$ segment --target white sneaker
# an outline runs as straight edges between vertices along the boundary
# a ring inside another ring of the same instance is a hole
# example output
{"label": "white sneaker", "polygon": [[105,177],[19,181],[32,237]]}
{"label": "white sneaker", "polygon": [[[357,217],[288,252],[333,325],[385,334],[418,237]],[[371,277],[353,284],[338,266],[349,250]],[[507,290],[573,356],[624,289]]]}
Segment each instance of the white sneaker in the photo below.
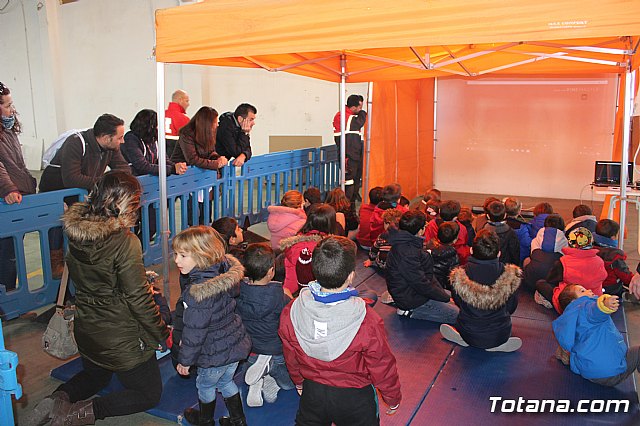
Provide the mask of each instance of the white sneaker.
{"label": "white sneaker", "polygon": [[412,311],[410,310],[405,310],[397,309],[396,314],[397,312],[397,315],[406,317],[411,318]]}
{"label": "white sneaker", "polygon": [[263,379],[263,383],[262,392],[264,401],[268,403],[272,403],[276,402],[278,393],[281,388],[279,386],[274,378],[270,375],[266,375]]}
{"label": "white sneaker", "polygon": [[440,328],[440,332],[443,337],[444,338],[449,341],[457,344],[464,347],[468,347],[469,346],[460,335],[458,331],[455,328],[448,324],[441,324]]}
{"label": "white sneaker", "polygon": [[248,367],[245,376],[245,382],[250,386],[258,382],[264,375],[268,373],[269,369],[269,364],[271,359],[271,355],[264,355],[260,354],[257,358],[256,362],[252,365]]}
{"label": "white sneaker", "polygon": [[485,349],[486,351],[493,352],[513,352],[519,349],[522,345],[522,340],[517,337],[510,337],[506,342],[496,347],[492,348]]}
{"label": "white sneaker", "polygon": [[249,386],[249,389],[247,395],[246,402],[249,407],[261,407],[263,404],[262,389],[263,391],[263,379],[261,378],[254,384]]}
{"label": "white sneaker", "polygon": [[534,295],[534,299],[536,303],[548,309],[554,309],[554,305],[545,298],[537,291],[535,291]]}

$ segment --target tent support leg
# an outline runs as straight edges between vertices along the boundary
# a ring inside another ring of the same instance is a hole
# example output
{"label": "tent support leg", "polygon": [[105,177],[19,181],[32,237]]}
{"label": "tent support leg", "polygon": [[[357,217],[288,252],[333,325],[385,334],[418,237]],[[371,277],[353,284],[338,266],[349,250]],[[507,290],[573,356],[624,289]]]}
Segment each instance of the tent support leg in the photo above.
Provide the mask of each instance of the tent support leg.
{"label": "tent support leg", "polygon": [[[159,169],[159,185],[160,222],[160,227],[162,251],[162,273],[164,284],[163,289],[164,295],[170,307],[171,305],[169,278],[169,251],[168,242],[169,236],[168,217],[167,194],[167,180],[166,167],[161,166]],[[165,111],[164,107],[165,101],[164,96],[165,74],[165,64],[161,62],[157,62],[157,107],[158,129],[158,164],[162,165],[166,164],[166,149],[165,126]]]}
{"label": "tent support leg", "polygon": [[369,82],[368,85],[367,101],[368,105],[367,111],[368,115],[365,147],[366,157],[366,167],[364,179],[364,184],[362,189],[363,195],[362,193],[363,204],[367,203],[371,200],[368,200],[368,194],[370,183],[369,177],[370,171],[370,148],[372,119],[373,89],[373,82]]}
{"label": "tent support leg", "polygon": [[340,126],[341,130],[340,143],[340,179],[341,189],[345,192],[345,174],[346,172],[345,167],[346,159],[345,161],[346,153],[346,55],[342,54],[340,60],[341,71],[340,94]]}

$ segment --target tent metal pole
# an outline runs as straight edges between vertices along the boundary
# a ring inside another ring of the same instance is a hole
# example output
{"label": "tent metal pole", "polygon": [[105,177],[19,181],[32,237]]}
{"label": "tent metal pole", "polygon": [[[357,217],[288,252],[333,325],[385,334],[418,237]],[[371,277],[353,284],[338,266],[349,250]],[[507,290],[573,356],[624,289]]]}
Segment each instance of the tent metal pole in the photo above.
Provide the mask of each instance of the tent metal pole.
{"label": "tent metal pole", "polygon": [[620,234],[618,240],[618,248],[623,249],[625,224],[626,224],[627,191],[628,171],[627,165],[629,160],[630,130],[631,105],[632,95],[631,97],[632,88],[631,90],[632,77],[631,73],[627,71],[625,82],[625,90],[622,97],[623,101],[619,104],[623,109],[623,139],[621,161],[621,166],[620,205]]}
{"label": "tent metal pole", "polygon": [[368,118],[367,122],[366,143],[365,147],[366,157],[366,165],[364,185],[362,190],[363,192],[362,196],[363,204],[369,202],[368,198],[368,194],[370,182],[369,178],[370,168],[370,147],[372,119],[371,112],[372,114],[373,94],[373,82],[369,82],[368,85],[367,102],[368,106],[367,108]]}
{"label": "tent metal pole", "polygon": [[340,60],[341,73],[340,92],[340,126],[341,130],[340,141],[340,177],[341,189],[345,192],[345,176],[346,172],[345,167],[346,149],[346,55],[342,54]]}
{"label": "tent metal pole", "polygon": [[164,106],[165,102],[164,96],[165,76],[165,64],[161,62],[157,62],[157,107],[158,129],[158,148],[159,182],[160,227],[162,251],[162,275],[164,284],[163,293],[171,307],[169,276],[169,251],[168,242],[169,236],[168,217],[167,194],[167,177],[165,164],[166,164],[165,112]]}

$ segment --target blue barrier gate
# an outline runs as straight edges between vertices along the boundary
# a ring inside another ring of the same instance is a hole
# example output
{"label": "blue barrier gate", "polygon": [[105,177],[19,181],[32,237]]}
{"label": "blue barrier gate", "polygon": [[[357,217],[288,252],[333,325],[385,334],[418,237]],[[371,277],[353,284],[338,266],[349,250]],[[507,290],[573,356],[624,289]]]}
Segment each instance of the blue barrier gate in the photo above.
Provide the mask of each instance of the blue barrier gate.
{"label": "blue barrier gate", "polygon": [[[0,285],[0,316],[5,319],[13,319],[22,314],[54,302],[58,291],[60,279],[52,279],[49,246],[48,231],[54,227],[61,226],[60,218],[64,211],[63,198],[71,196],[85,197],[87,191],[76,188],[39,194],[24,196],[20,204],[8,205],[0,202],[0,238],[13,238],[16,260],[18,284],[15,290],[7,292],[4,285]],[[24,240],[25,234],[38,231],[43,287],[33,290],[29,290],[26,264]]]}
{"label": "blue barrier gate", "polygon": [[21,386],[17,381],[16,371],[18,363],[18,357],[16,353],[9,351],[5,349],[4,340],[2,332],[2,322],[0,319],[0,426],[14,426],[14,421],[12,403],[12,394],[16,399],[20,399],[22,395],[22,390]]}
{"label": "blue barrier gate", "polygon": [[[332,145],[323,147],[273,153],[254,157],[242,167],[238,175],[234,167],[223,167],[220,175],[215,171],[191,167],[184,175],[172,175],[167,178],[167,199],[170,235],[174,235],[190,223],[198,223],[199,199],[212,201],[201,203],[206,224],[222,216],[231,216],[242,222],[246,217],[253,223],[266,220],[268,205],[278,204],[285,191],[295,189],[301,192],[312,186],[318,187],[322,193],[338,185],[339,179],[337,149]],[[18,280],[18,288],[6,293],[4,286],[0,285],[0,318],[11,319],[40,307],[54,303],[60,280],[52,279],[51,272],[48,233],[49,229],[61,225],[60,217],[64,210],[63,198],[70,196],[84,196],[87,192],[79,188],[24,196],[21,204],[7,205],[0,201],[0,238],[10,237],[14,239]],[[145,265],[160,263],[162,258],[161,241],[158,234],[152,236],[150,214],[155,217],[156,230],[160,229],[159,206],[159,182],[157,176],[146,175],[138,178],[144,190],[141,199],[141,238]],[[35,290],[29,290],[29,279],[26,268],[24,235],[31,232],[38,232],[42,265],[43,287]],[[179,203],[180,222],[176,223],[176,207]]]}

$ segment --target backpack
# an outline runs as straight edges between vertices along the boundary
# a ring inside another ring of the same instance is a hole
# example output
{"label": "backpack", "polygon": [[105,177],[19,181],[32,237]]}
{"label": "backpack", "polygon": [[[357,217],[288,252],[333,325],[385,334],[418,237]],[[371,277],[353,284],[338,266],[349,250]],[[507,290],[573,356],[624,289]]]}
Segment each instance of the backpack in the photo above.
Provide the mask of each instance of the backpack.
{"label": "backpack", "polygon": [[43,170],[50,165],[54,167],[60,167],[60,165],[51,164],[51,162],[60,148],[67,139],[74,134],[78,136],[83,143],[82,148],[84,157],[86,147],[85,149],[86,143],[81,133],[89,129],[73,129],[65,132],[58,136],[57,138],[51,145],[44,153],[42,157],[41,170]]}

